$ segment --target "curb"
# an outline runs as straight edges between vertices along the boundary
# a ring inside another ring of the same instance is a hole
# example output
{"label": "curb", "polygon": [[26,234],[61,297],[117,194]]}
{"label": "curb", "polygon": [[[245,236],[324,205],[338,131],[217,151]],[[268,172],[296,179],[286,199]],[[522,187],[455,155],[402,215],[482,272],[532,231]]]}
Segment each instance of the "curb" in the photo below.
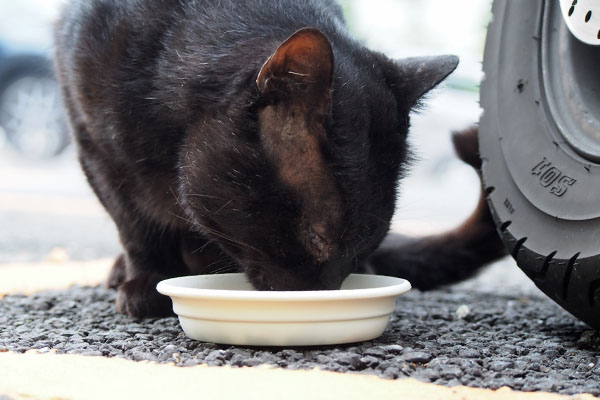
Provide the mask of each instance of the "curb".
{"label": "curb", "polygon": [[304,400],[309,396],[314,400],[337,398],[348,400],[381,399],[447,400],[469,399],[510,400],[555,400],[562,399],[581,400],[594,399],[589,395],[567,396],[537,392],[517,392],[505,387],[495,391],[461,386],[447,387],[424,383],[411,379],[387,380],[368,375],[348,374],[315,370],[288,370],[265,367],[247,367],[243,368],[198,366],[192,367],[177,367],[173,365],[131,361],[115,358],[93,357],[70,355],[4,352],[0,354],[0,392],[14,399],[123,399],[142,398],[146,399],[189,398],[197,397],[201,394],[203,398],[262,400],[278,399]]}
{"label": "curb", "polygon": [[100,259],[102,260],[86,261],[27,263],[0,264],[0,298],[9,294],[32,294],[41,290],[63,289],[74,285],[93,286],[104,283],[114,260],[110,259]]}

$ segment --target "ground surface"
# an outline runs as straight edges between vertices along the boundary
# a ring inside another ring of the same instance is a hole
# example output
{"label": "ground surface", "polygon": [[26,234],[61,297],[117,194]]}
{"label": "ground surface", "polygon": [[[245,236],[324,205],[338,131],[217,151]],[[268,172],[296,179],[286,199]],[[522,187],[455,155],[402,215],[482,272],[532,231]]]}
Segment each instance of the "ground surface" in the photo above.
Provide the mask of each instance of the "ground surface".
{"label": "ground surface", "polygon": [[174,362],[182,367],[198,364],[244,366],[267,364],[294,369],[318,368],[334,371],[373,374],[386,378],[412,377],[427,382],[446,385],[463,385],[496,389],[503,386],[525,391],[540,390],[566,394],[587,393],[600,395],[600,334],[579,323],[546,298],[533,296],[493,295],[468,291],[437,291],[429,293],[412,292],[400,298],[390,325],[382,337],[373,341],[352,345],[306,348],[249,348],[217,345],[186,339],[176,318],[153,319],[137,322],[114,311],[114,292],[98,287],[75,287],[64,291],[46,291],[31,296],[11,295],[0,301],[0,351],[22,352],[32,349],[96,356],[116,356],[138,361]]}

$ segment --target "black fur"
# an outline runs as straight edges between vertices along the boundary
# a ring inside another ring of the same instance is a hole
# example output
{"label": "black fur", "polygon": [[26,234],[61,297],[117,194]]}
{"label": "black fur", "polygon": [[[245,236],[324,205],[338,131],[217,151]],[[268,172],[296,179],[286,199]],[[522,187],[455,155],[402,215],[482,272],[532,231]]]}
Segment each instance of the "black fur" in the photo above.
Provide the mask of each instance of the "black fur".
{"label": "black fur", "polygon": [[[408,156],[406,140],[410,111],[420,97],[452,71],[458,62],[452,57],[393,61],[360,45],[347,34],[339,7],[331,1],[303,0],[92,0],[70,2],[56,29],[56,61],[82,167],[94,191],[116,223],[125,253],[117,259],[109,283],[119,289],[117,304],[121,311],[137,317],[170,314],[170,301],[153,290],[158,281],[171,276],[242,270],[257,289],[296,290],[337,288],[348,273],[361,269],[388,231],[395,204],[397,182],[404,174]],[[262,67],[295,32],[304,29],[309,53],[323,34],[331,47],[322,46],[320,55],[304,56],[297,46],[290,50],[302,66],[327,72],[324,65],[327,51],[332,51],[333,68],[330,86],[326,78],[313,83],[301,73],[283,77],[269,74],[272,85],[256,85]],[[268,128],[287,124],[283,114],[297,116],[308,126],[302,137],[318,147],[307,147],[307,159],[319,167],[312,172],[298,164],[292,174],[283,174],[283,156],[292,142],[275,142],[275,153],[265,150]],[[401,256],[373,263],[375,270],[397,275],[394,262],[404,262]],[[319,224],[339,214],[337,226]],[[328,201],[305,195],[314,192]],[[316,114],[314,99],[322,106]]]}

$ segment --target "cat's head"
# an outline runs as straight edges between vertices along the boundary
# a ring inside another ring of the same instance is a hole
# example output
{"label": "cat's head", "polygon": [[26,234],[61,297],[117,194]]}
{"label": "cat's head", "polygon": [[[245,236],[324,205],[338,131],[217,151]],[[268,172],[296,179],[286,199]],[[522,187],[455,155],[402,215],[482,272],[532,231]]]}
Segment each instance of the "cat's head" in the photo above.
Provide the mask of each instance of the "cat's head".
{"label": "cat's head", "polygon": [[453,56],[417,58],[394,61],[356,45],[338,49],[318,29],[306,28],[297,32],[281,44],[256,73],[252,89],[256,100],[245,108],[232,110],[227,117],[208,115],[198,122],[197,130],[182,161],[183,176],[182,193],[193,221],[202,232],[215,240],[242,269],[256,288],[263,290],[287,290],[334,289],[374,251],[387,233],[394,210],[398,181],[403,175],[408,159],[406,138],[409,124],[409,113],[421,97],[455,69],[459,59]]}

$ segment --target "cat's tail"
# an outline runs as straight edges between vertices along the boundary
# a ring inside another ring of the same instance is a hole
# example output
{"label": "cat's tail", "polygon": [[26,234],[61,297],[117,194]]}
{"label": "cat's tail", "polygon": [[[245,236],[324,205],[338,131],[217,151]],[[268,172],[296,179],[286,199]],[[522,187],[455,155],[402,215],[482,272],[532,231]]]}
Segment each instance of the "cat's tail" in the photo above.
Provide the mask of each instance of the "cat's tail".
{"label": "cat's tail", "polygon": [[[507,254],[506,250],[497,231],[485,199],[483,188],[475,211],[462,225],[451,231],[440,234],[418,238],[409,238],[396,234],[389,234],[380,247],[369,260],[367,268],[376,274],[396,276],[408,279],[415,288],[427,290],[463,280],[473,275],[485,265]],[[474,127],[461,132],[454,133],[453,141],[456,152],[462,160],[480,172],[481,162],[478,152],[478,129]]]}

